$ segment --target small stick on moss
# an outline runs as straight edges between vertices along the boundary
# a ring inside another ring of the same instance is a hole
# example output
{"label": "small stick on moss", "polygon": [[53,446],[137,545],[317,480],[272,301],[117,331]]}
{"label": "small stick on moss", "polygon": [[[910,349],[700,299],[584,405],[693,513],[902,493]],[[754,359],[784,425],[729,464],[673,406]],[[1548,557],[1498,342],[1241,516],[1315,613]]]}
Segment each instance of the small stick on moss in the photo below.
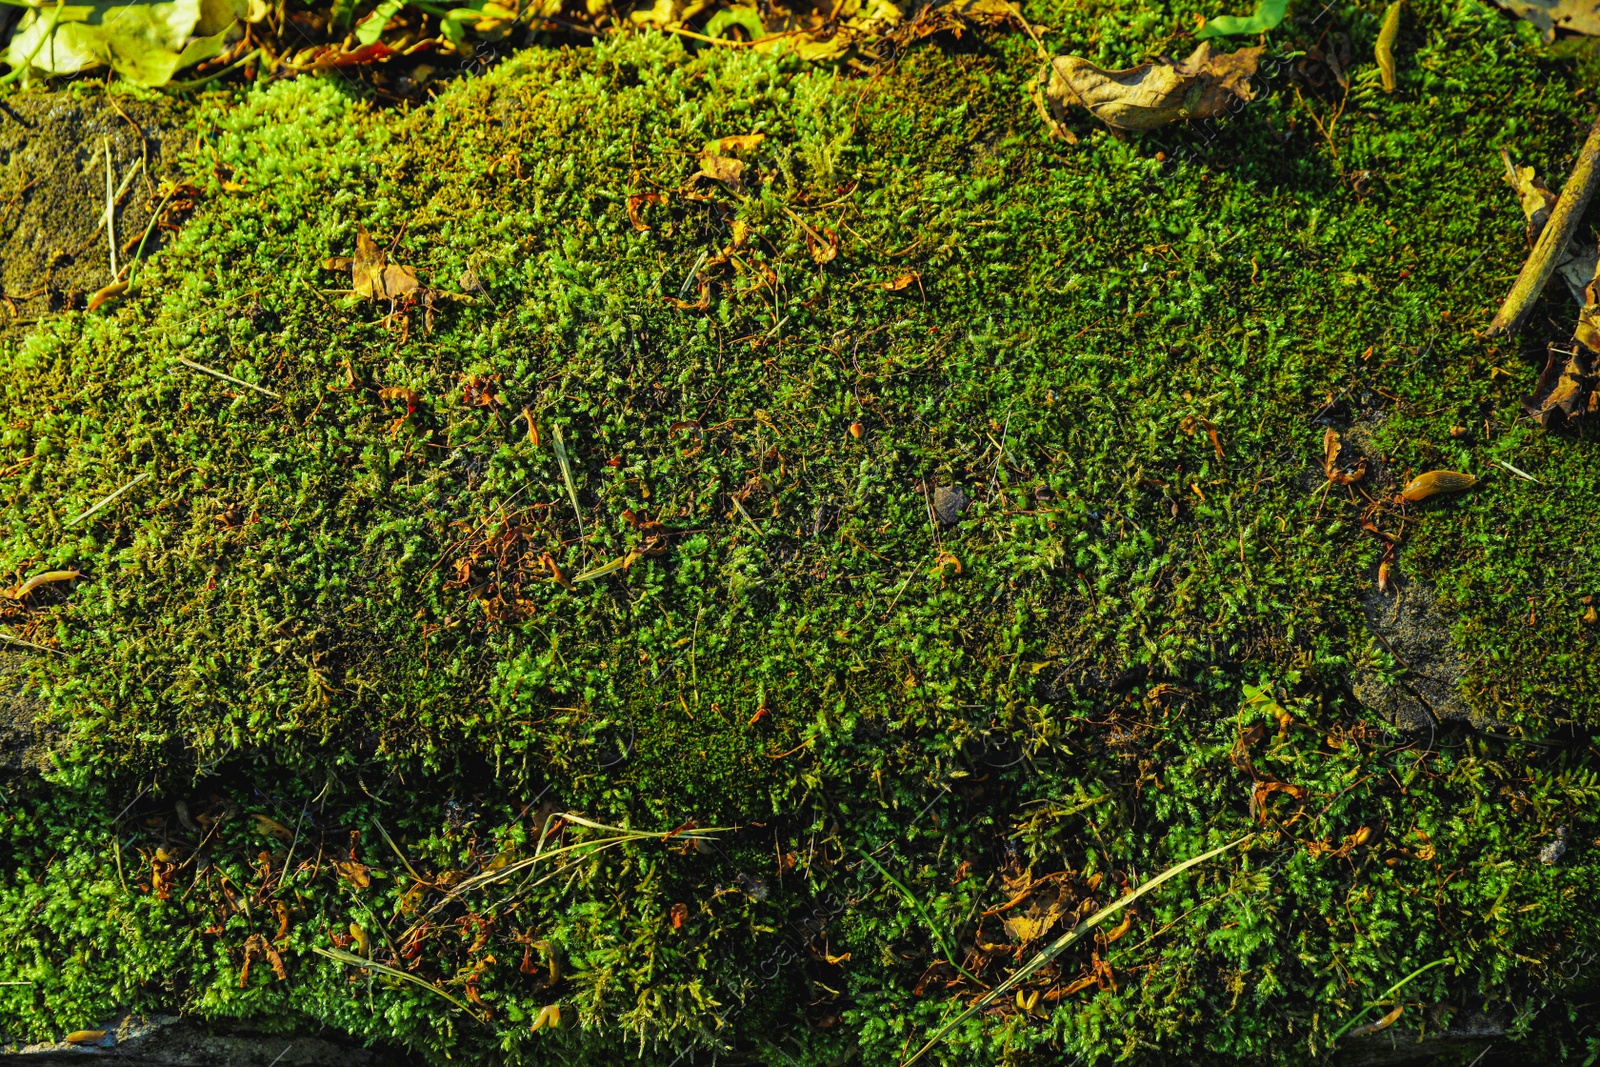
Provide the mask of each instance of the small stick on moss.
{"label": "small stick on moss", "polygon": [[1537,241],[1508,295],[1483,336],[1490,338],[1513,334],[1519,330],[1558,264],[1574,234],[1594,191],[1600,168],[1600,116],[1591,126],[1571,176],[1565,184]]}
{"label": "small stick on moss", "polygon": [[61,652],[60,650],[37,644],[14,636],[0,630],[0,642],[50,653],[65,657],[66,653]]}
{"label": "small stick on moss", "polygon": [[118,269],[115,226],[115,204],[114,181],[111,147],[109,141],[109,136],[104,136],[106,205],[105,210],[105,226],[108,236],[110,275],[112,284],[117,281],[120,273]]}
{"label": "small stick on moss", "polygon": [[247,382],[204,365],[194,362],[183,357],[175,357],[177,362],[190,368],[242,387],[247,388],[274,399],[282,399],[281,394],[257,385]]}
{"label": "small stick on moss", "polygon": [[85,521],[118,499],[126,493],[151,477],[148,471],[137,476],[131,481],[100,500],[84,511],[68,519],[64,524],[69,527]]}

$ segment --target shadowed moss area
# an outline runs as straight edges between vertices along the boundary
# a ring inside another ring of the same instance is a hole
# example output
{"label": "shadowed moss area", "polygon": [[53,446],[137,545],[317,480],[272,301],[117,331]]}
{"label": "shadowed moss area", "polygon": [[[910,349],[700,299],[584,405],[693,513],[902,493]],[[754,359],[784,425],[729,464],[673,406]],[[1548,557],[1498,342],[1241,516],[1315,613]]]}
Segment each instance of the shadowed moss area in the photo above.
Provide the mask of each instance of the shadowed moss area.
{"label": "shadowed moss area", "polygon": [[[1547,434],[1519,416],[1536,360],[1522,350],[1570,330],[1573,307],[1552,292],[1520,342],[1486,348],[1473,334],[1526,254],[1517,200],[1504,185],[1499,147],[1556,182],[1573,158],[1590,103],[1570,67],[1476,2],[1409,8],[1401,38],[1401,93],[1358,61],[1348,91],[1301,53],[1331,25],[1369,58],[1382,9],[1347,6],[1285,24],[1257,82],[1259,101],[1209,127],[1120,139],[1075,118],[1078,146],[1047,142],[1026,91],[1038,64],[1024,39],[969,39],[918,49],[867,78],[738,50],[637,35],[584,50],[531,52],[409,114],[376,112],[331,82],[297,81],[200,110],[192,178],[207,195],[146,282],[111,314],[68,314],[0,353],[5,573],[80,571],[0,610],[11,635],[61,652],[1,652],[7,685],[57,734],[50,779],[10,778],[1,810],[0,1034],[53,1037],[130,1007],[308,1022],[411,1046],[434,1060],[891,1063],[1078,917],[1208,846],[1249,841],[1140,904],[964,1027],[937,1061],[1300,1060],[1425,964],[1398,1027],[1486,1018],[1532,1049],[1595,1049],[1577,1006],[1593,993],[1596,462],[1592,440]],[[1088,57],[1116,66],[1186,43],[1159,36],[1192,12],[1109,7],[1036,13]],[[375,303],[324,261],[353,254],[361,228],[433,291]],[[549,821],[566,811],[649,832],[590,854],[533,859],[542,830],[597,849],[608,831]],[[1478,474],[1472,490],[1402,506],[1396,492],[1415,474],[1441,467]],[[1338,431],[1368,475],[1353,488],[1323,477],[1324,431]],[[708,141],[745,164],[733,184],[697,177]],[[1385,546],[1398,538],[1394,587],[1372,593]],[[387,972],[315,951],[363,953]]]}

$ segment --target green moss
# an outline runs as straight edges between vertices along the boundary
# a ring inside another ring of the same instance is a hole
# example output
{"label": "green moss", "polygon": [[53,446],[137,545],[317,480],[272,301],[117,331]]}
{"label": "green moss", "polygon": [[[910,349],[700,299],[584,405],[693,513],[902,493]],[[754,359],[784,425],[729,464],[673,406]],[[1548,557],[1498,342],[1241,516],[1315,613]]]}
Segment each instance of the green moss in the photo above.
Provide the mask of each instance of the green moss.
{"label": "green moss", "polygon": [[[872,850],[989,983],[1016,965],[997,908],[1031,867],[1073,908],[1247,831],[1253,844],[1143,904],[1126,937],[1069,955],[1034,987],[1060,990],[1102,958],[1116,981],[971,1022],[941,1054],[956,1063],[1055,1055],[1301,1058],[1405,973],[1448,955],[1407,997],[1522,1020],[1518,1037],[1577,1050],[1589,1032],[1559,1018],[1593,983],[1573,962],[1592,949],[1595,634],[1578,621],[1596,572],[1588,512],[1595,443],[1529,430],[1517,411],[1537,369],[1514,348],[1474,340],[1524,251],[1517,205],[1500,178],[1501,145],[1556,179],[1577,146],[1575,80],[1485,7],[1420,5],[1401,36],[1402,93],[1386,98],[1360,65],[1330,147],[1322,134],[1344,93],[1298,83],[1291,49],[1321,33],[1310,14],[1283,36],[1259,100],[1226,123],[1118,140],[1080,120],[1076,148],[1045,142],[1024,90],[1036,66],[1019,40],[912,50],[874,79],[649,36],[518,57],[411,114],[377,113],[328,82],[297,81],[201,111],[194,168],[208,198],[122,310],[50,322],[4,357],[5,572],[73,566],[85,577],[7,610],[12,631],[67,653],[18,666],[65,736],[53,782],[8,785],[0,981],[0,1019],[26,1037],[87,1024],[120,1004],[324,1023],[429,1050],[606,1061],[626,1050],[669,1063],[691,1044],[731,1042],[757,1060],[893,1062],[962,995],[921,910],[853,857]],[[357,921],[381,953],[412,922],[409,874],[372,825],[377,818],[428,880],[529,853],[540,815],[565,809],[645,828],[735,825],[709,853],[667,841],[618,847],[552,881],[446,905],[405,966],[494,1011],[482,1026],[414,986],[390,986],[310,952]],[[1403,535],[1398,572],[1432,589],[1467,668],[1452,689],[1497,740],[1459,723],[1414,739],[1390,731],[1349,695],[1352,678],[1414,673],[1369,633],[1364,610],[1382,548],[1361,519]],[[443,293],[428,310],[357,303],[322,261],[351,252],[361,226]],[[1074,49],[1110,63],[1144,58],[1193,10],[1048,11]],[[760,132],[742,192],[691,179],[707,140]],[[1485,476],[1471,493],[1401,510],[1389,501],[1410,474],[1438,465]],[[289,981],[238,977],[248,934],[278,935],[271,899],[287,904]],[[1331,423],[1369,455],[1371,474],[1357,491],[1324,491],[1321,436]],[[666,551],[571,589],[550,579],[545,554],[570,578],[651,546],[640,516],[669,528]],[[550,941],[567,972],[555,990],[518,966],[530,940]],[[933,521],[931,491],[954,483],[974,501],[951,527]],[[1379,9],[1329,14],[1367,56]],[[169,901],[149,890],[155,848],[184,863]],[[293,853],[233,812],[263,812],[306,839]],[[384,874],[363,890],[328,866],[353,854]],[[528,1022],[552,999],[567,1005],[567,1028],[530,1035]],[[87,522],[67,521],[141,474],[149,477]],[[1560,825],[1572,847],[1561,865],[1537,860]],[[553,441],[559,426],[579,500],[575,516]],[[492,380],[499,406],[470,403],[470,377]],[[189,369],[178,356],[262,387],[270,396]],[[841,250],[819,266],[808,247],[830,230]]]}

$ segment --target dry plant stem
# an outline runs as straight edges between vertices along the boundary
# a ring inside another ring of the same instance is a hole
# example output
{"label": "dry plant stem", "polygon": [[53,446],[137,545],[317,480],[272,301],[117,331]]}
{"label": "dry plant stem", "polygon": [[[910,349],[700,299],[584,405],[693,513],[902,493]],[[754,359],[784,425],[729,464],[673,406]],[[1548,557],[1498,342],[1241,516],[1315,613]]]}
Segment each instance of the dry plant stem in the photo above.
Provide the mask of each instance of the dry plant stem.
{"label": "dry plant stem", "polygon": [[1600,117],[1591,126],[1572,175],[1565,184],[1535,245],[1504,302],[1485,333],[1486,338],[1514,334],[1520,329],[1535,301],[1539,298],[1571,239],[1594,191],[1596,179],[1600,172]]}

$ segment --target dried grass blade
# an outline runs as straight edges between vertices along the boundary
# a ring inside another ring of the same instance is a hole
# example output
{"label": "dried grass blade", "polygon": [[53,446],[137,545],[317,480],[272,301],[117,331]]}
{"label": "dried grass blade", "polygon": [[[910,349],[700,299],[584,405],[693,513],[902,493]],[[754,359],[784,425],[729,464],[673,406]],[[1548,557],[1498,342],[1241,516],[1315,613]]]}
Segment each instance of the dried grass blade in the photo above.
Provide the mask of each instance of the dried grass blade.
{"label": "dried grass blade", "polygon": [[215,369],[195,362],[182,357],[175,357],[177,362],[190,368],[242,387],[247,388],[274,399],[281,399],[281,394],[257,385],[242,380]]}
{"label": "dried grass blade", "polygon": [[131,481],[95,503],[86,510],[66,520],[64,526],[73,526],[88,519],[132,489],[147,480],[152,476],[148,471],[137,476]]}
{"label": "dried grass blade", "polygon": [[316,953],[342,963],[367,969],[413,983],[443,998],[459,1008],[476,1020],[479,1018],[468,1005],[433,985],[417,977],[399,969],[376,963],[363,957],[337,949],[328,949],[321,946],[311,946]]}
{"label": "dried grass blade", "polygon": [[900,1067],[911,1067],[941,1041],[950,1031],[1012,990],[1086,935],[1107,918],[1122,910],[1170,879],[1249,840],[1249,835],[1177,864],[1098,911],[1047,946],[1000,984],[981,997],[953,1020],[942,1027],[909,1059]]}

